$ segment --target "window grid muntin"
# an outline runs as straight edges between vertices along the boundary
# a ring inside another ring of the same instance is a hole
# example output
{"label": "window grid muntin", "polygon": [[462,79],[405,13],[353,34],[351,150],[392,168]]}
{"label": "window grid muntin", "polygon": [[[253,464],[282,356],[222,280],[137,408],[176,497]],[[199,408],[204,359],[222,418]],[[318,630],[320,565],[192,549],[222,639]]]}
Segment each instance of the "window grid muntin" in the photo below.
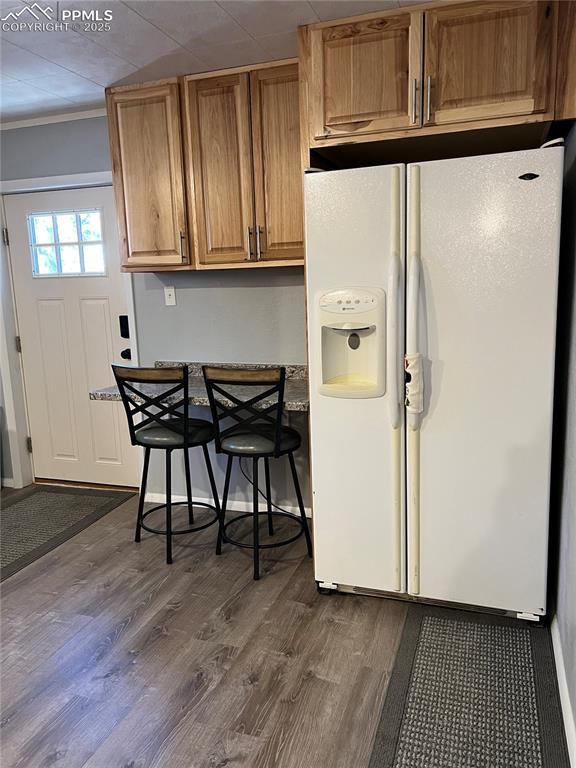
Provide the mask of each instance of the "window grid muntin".
{"label": "window grid muntin", "polygon": [[[100,277],[107,275],[107,262],[105,257],[104,224],[101,208],[96,207],[92,208],[74,209],[40,212],[36,212],[28,215],[29,245],[32,257],[33,277],[67,277],[88,276]],[[76,233],[82,239],[82,231],[80,221],[80,214],[95,212],[99,213],[100,235],[100,240],[60,241],[56,216],[64,214],[74,214],[76,219]],[[101,245],[104,262],[104,268],[102,272],[85,272],[84,245]],[[80,266],[81,272],[63,272],[61,258],[60,246],[77,246],[79,250]],[[44,243],[36,242],[35,237],[34,218],[43,216],[51,216],[54,241]],[[40,272],[38,264],[38,248],[55,248],[57,272]]]}

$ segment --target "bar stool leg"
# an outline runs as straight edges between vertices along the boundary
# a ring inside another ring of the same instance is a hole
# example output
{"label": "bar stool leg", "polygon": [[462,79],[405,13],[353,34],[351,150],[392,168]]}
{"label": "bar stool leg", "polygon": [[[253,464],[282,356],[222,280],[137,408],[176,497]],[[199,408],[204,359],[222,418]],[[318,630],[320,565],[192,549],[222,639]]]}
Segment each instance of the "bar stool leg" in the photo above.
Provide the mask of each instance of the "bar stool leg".
{"label": "bar stool leg", "polygon": [[304,507],[304,505],[299,482],[294,459],[292,451],[288,455],[294,484],[295,488],[303,527],[307,545],[308,556],[312,558],[312,544]]}
{"label": "bar stool leg", "polygon": [[141,528],[145,497],[149,464],[150,454],[151,448],[144,448],[144,458],[142,478],[139,499],[136,528],[135,533],[135,542],[141,542]]}
{"label": "bar stool leg", "polygon": [[208,448],[204,443],[203,448],[204,457],[207,470],[213,499],[218,519],[218,532],[216,550],[217,555],[221,554],[222,533],[223,517],[221,509],[211,463]]}
{"label": "bar stool leg", "polygon": [[171,480],[171,450],[166,450],[166,560],[167,564],[171,564],[173,562],[172,557],[172,529]]}
{"label": "bar stool leg", "polygon": [[253,546],[254,580],[259,580],[260,576],[259,561],[259,517],[258,513],[259,509],[258,472],[258,458],[253,458],[253,465],[252,479],[253,483]]}
{"label": "bar stool leg", "polygon": [[266,497],[267,499],[268,523],[268,531],[271,537],[274,533],[271,494],[270,469],[268,456],[264,458],[265,466]]}
{"label": "bar stool leg", "polygon": [[225,479],[222,502],[221,511],[222,527],[221,532],[219,529],[219,543],[217,543],[217,553],[219,546],[221,552],[221,543],[226,541],[225,536],[224,527],[226,511],[229,489],[233,459],[233,456],[228,456]]}
{"label": "bar stool leg", "polygon": [[189,452],[187,448],[184,448],[184,455],[185,473],[187,496],[188,508],[189,524],[193,526],[194,522],[193,503],[191,485],[191,478],[190,465]]}

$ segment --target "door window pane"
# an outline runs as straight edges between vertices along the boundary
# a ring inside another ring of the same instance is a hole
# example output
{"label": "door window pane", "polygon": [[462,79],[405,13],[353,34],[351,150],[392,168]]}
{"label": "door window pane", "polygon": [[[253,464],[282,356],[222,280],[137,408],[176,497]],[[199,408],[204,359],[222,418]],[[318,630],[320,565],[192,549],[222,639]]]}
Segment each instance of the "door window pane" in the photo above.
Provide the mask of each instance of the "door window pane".
{"label": "door window pane", "polygon": [[59,242],[72,243],[78,242],[78,239],[76,225],[76,215],[73,213],[69,213],[65,214],[60,214],[56,216],[57,224],[58,240]]}
{"label": "door window pane", "polygon": [[33,216],[33,226],[32,231],[34,243],[45,244],[54,243],[55,240],[54,235],[53,220],[51,215]]}
{"label": "door window pane", "polygon": [[55,211],[28,215],[29,236],[34,276],[42,277],[51,276],[61,276],[102,275],[106,274],[105,245],[103,241],[101,211],[97,209],[81,210]]}
{"label": "door window pane", "polygon": [[64,245],[60,247],[61,267],[62,273],[81,273],[80,250],[78,245]]}
{"label": "door window pane", "polygon": [[98,211],[88,211],[79,214],[81,230],[81,237],[83,241],[101,241],[102,237],[101,233],[100,212]]}
{"label": "door window pane", "polygon": [[56,249],[54,246],[40,246],[35,249],[36,253],[36,257],[38,274],[44,275],[49,274],[56,274],[58,271]]}
{"label": "door window pane", "polygon": [[86,273],[100,273],[104,272],[105,265],[104,264],[104,256],[102,244],[83,245],[84,257],[84,267]]}

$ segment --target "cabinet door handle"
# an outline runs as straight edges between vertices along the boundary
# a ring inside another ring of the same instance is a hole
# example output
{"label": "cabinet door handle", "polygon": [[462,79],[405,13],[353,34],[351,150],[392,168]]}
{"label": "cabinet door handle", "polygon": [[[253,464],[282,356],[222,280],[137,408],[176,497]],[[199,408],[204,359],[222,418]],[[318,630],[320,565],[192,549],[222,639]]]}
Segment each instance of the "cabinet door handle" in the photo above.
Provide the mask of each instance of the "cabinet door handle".
{"label": "cabinet door handle", "polygon": [[253,256],[252,241],[253,231],[251,226],[247,226],[248,243],[248,247],[249,255],[246,260],[252,260]]}
{"label": "cabinet door handle", "polygon": [[256,225],[256,260],[260,262],[262,254],[261,247],[261,239],[262,227]]}
{"label": "cabinet door handle", "polygon": [[411,118],[411,124],[415,124],[417,121],[417,92],[418,88],[417,79],[413,77],[412,81]]}
{"label": "cabinet door handle", "polygon": [[180,231],[179,234],[179,254],[182,261],[184,261],[186,257],[185,258],[184,250],[184,246],[183,244],[186,236],[184,231]]}
{"label": "cabinet door handle", "polygon": [[425,121],[427,124],[430,120],[431,114],[431,77],[429,74],[427,77],[427,96],[426,117]]}

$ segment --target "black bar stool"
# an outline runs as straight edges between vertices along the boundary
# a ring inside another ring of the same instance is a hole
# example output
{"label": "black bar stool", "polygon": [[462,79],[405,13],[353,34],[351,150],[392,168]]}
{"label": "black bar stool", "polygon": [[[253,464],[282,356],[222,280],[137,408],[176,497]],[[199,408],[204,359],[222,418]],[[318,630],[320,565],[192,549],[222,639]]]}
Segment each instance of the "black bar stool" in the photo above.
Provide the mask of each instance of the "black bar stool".
{"label": "black bar stool", "polygon": [[[259,549],[283,546],[291,543],[304,534],[306,539],[308,555],[312,557],[312,544],[296,469],[293,454],[301,445],[301,436],[296,430],[282,425],[284,401],[285,368],[263,369],[239,369],[210,366],[204,366],[203,371],[216,433],[216,452],[228,455],[221,511],[222,523],[219,534],[223,541],[241,547],[253,549],[254,579],[259,579]],[[239,515],[226,522],[225,517],[233,458],[252,458],[253,512]],[[269,459],[284,456],[288,455],[301,517],[272,509],[269,464]],[[281,541],[263,544],[259,540],[259,517],[262,513],[267,515],[269,533],[273,535],[273,516],[286,517],[299,523],[300,529],[297,534]],[[226,532],[228,527],[239,520],[253,517],[253,539],[251,545],[232,539]],[[267,512],[259,512],[258,463],[260,458],[264,458],[266,489]],[[222,422],[229,419],[233,420],[231,425],[223,429]]]}
{"label": "black bar stool", "polygon": [[[141,529],[166,536],[166,560],[168,564],[172,563],[172,536],[202,530],[218,522],[219,531],[215,553],[221,554],[221,514],[219,500],[207,446],[214,439],[215,431],[211,422],[189,417],[188,367],[160,368],[142,368],[113,365],[113,371],[126,412],[132,444],[144,447],[144,462],[135,535],[135,542],[141,541]],[[166,502],[144,512],[144,502],[151,449],[160,449],[166,451]],[[197,446],[202,447],[214,502],[214,506],[193,500],[188,449]],[[171,455],[173,450],[183,450],[187,493],[187,501],[174,503],[171,499]],[[189,528],[172,530],[172,506],[188,505]],[[152,513],[165,507],[166,512],[166,526],[165,530],[149,527],[144,521]],[[214,510],[214,518],[201,525],[194,525],[194,505]],[[141,422],[134,421],[137,415],[143,416]]]}

